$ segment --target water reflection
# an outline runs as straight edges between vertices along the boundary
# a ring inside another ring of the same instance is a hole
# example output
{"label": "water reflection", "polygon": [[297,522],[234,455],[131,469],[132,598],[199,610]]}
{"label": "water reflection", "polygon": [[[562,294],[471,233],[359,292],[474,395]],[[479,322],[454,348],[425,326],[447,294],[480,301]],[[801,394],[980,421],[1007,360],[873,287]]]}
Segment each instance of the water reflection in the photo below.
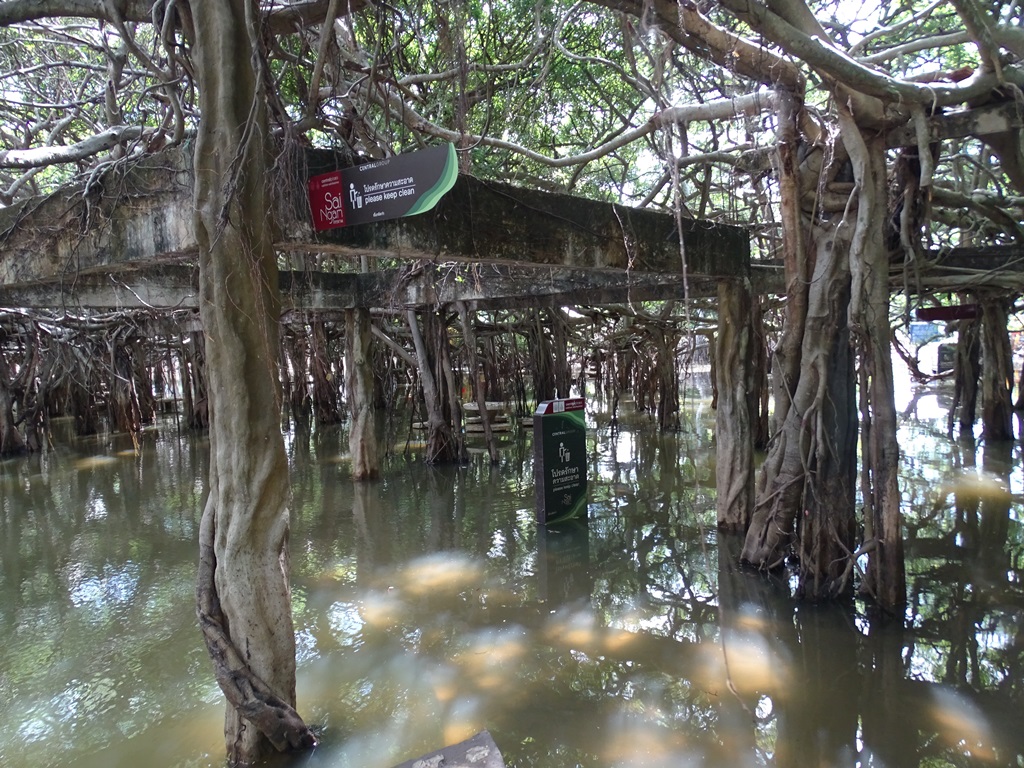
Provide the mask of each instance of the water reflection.
{"label": "water reflection", "polygon": [[[147,735],[153,742],[144,754],[155,755],[167,748],[167,766],[180,761],[180,748],[168,742],[153,727],[170,716],[167,732],[179,731],[187,718],[210,736],[220,729],[205,724],[204,699],[216,700],[205,672],[206,661],[195,642],[192,607],[194,544],[200,498],[196,479],[202,445],[158,443],[155,435],[147,435],[138,453],[123,441],[92,439],[0,466],[0,763],[6,766],[54,766],[80,762],[89,753],[113,765],[132,752],[131,743]],[[181,701],[188,701],[199,718],[181,710]]]}
{"label": "water reflection", "polygon": [[[886,620],[860,605],[810,606],[793,600],[787,578],[769,579],[736,566],[739,542],[714,531],[713,448],[698,418],[681,434],[658,435],[623,418],[589,437],[590,520],[543,530],[534,523],[530,442],[506,435],[497,467],[478,452],[469,467],[430,469],[396,449],[380,482],[356,486],[347,479],[344,430],[294,431],[287,436],[294,481],[292,555],[301,712],[324,732],[323,745],[300,765],[386,767],[488,728],[512,767],[594,766],[1019,765],[1024,763],[1022,684],[1024,655],[1020,445],[995,446],[946,436],[941,390],[928,390],[903,407],[901,434],[911,600],[906,622]],[[49,766],[221,766],[221,703],[194,620],[192,583],[207,445],[170,431],[144,434],[138,446],[113,437],[63,443],[49,453],[0,465],[0,764],[14,768]]]}

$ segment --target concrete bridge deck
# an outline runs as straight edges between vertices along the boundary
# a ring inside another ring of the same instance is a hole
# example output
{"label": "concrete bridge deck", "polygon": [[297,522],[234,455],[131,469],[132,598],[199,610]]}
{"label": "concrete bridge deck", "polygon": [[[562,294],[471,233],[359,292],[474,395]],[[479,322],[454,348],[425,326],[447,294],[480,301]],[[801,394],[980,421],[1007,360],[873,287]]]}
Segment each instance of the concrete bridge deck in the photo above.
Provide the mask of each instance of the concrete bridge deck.
{"label": "concrete bridge deck", "polygon": [[[314,254],[317,270],[282,271],[281,282],[286,307],[329,310],[361,306],[415,306],[462,300],[482,308],[553,302],[570,295],[595,304],[713,294],[718,279],[750,276],[749,236],[744,228],[707,222],[684,221],[681,245],[674,216],[564,195],[530,190],[462,175],[434,209],[417,216],[315,233],[312,227],[304,180],[336,166],[330,152],[311,151],[299,162],[291,184],[274,184],[281,262],[301,263]],[[0,210],[0,306],[185,307],[195,305],[197,248],[192,232],[192,175],[190,150],[182,148],[111,169],[88,189],[74,188]],[[379,269],[359,275],[358,263],[367,256]]]}
{"label": "concrete bridge deck", "polygon": [[[336,156],[326,150],[310,150],[296,159],[290,183],[273,183],[282,264],[317,263],[315,268],[282,269],[281,284],[285,308],[327,311],[359,307],[414,307],[461,301],[476,309],[555,305],[570,301],[601,304],[714,295],[720,279],[749,278],[756,293],[784,293],[781,267],[751,261],[749,234],[744,228],[703,221],[682,220],[682,244],[674,215],[523,188],[462,175],[434,209],[417,216],[315,233],[304,186],[308,177],[338,167]],[[0,306],[91,308],[191,308],[197,304],[197,247],[192,232],[192,150],[186,146],[112,167],[86,188],[76,187],[0,209]],[[1024,249],[1018,245],[935,252],[908,268],[895,263],[891,279],[893,291],[957,291],[969,286],[1024,291]],[[358,272],[361,259],[377,267],[366,273]]]}

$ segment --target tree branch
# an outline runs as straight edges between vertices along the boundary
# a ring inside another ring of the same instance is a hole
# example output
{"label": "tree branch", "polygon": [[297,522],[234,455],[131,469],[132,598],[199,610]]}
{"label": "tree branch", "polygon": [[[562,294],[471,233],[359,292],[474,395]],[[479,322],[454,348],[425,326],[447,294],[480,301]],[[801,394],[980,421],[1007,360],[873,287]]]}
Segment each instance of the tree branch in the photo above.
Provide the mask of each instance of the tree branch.
{"label": "tree branch", "polygon": [[[920,85],[896,78],[870,68],[852,58],[821,38],[805,34],[756,0],[721,0],[722,5],[788,53],[801,59],[835,84],[878,98],[887,103],[905,103],[916,102],[926,106],[944,106],[962,103],[985,94],[1001,83],[995,76],[982,74],[964,81],[963,85]],[[1006,67],[1002,74],[1008,78],[1012,75],[1014,82],[1024,82],[1024,72],[1018,67]]]}
{"label": "tree branch", "polygon": [[[4,26],[57,17],[90,18],[114,22],[116,16],[127,22],[152,22],[152,12],[153,0],[3,0],[0,4],[0,26]],[[286,34],[294,32],[324,18],[330,0],[300,0],[296,2],[277,2],[264,12],[270,29],[274,34]],[[344,0],[342,10],[346,13],[354,13],[366,7],[366,0]]]}
{"label": "tree branch", "polygon": [[418,131],[455,143],[467,137],[476,144],[508,150],[548,167],[563,168],[592,162],[667,126],[692,122],[728,119],[747,114],[757,114],[772,107],[774,97],[772,93],[755,92],[729,99],[722,99],[699,104],[671,107],[656,113],[641,125],[622,133],[592,150],[575,155],[560,157],[551,157],[506,140],[485,136],[466,136],[429,121],[400,99],[394,91],[379,83],[373,91],[360,87],[365,97],[375,101],[411,130]]}
{"label": "tree branch", "polygon": [[973,0],[950,0],[976,45],[981,58],[984,71],[995,73],[998,77],[1001,70],[997,45],[993,39],[990,21],[983,10],[977,6]]}
{"label": "tree branch", "polygon": [[136,22],[150,22],[152,2],[145,0],[6,0],[0,3],[0,26],[5,26],[48,18],[61,17],[91,18],[112,21],[111,10],[115,10],[125,20]]}
{"label": "tree branch", "polygon": [[67,146],[51,146],[26,149],[0,150],[0,167],[7,168],[28,169],[79,161],[94,156],[123,142],[137,139],[144,135],[144,129],[137,126],[115,126],[75,144]]}
{"label": "tree branch", "polygon": [[701,13],[695,3],[689,0],[654,0],[650,3],[640,0],[589,0],[593,3],[641,19],[647,18],[652,7],[661,23],[658,27],[676,42],[699,57],[707,59],[731,71],[765,85],[780,85],[792,89],[803,90],[803,77],[793,63],[765,47],[714,24]]}

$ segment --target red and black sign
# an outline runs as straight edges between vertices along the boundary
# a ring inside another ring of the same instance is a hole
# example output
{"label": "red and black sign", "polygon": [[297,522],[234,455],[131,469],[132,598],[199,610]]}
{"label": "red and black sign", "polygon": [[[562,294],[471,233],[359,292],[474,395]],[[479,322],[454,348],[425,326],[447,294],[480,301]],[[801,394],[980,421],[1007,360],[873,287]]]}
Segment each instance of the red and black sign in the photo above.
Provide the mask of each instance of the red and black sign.
{"label": "red and black sign", "polygon": [[920,307],[916,309],[915,314],[918,320],[933,322],[946,322],[961,319],[973,319],[981,316],[981,307],[977,304],[964,304],[960,305],[929,307]]}
{"label": "red and black sign", "polygon": [[318,231],[415,215],[431,209],[454,184],[457,176],[457,163],[453,144],[438,146],[312,177],[308,183],[309,198],[314,229]]}

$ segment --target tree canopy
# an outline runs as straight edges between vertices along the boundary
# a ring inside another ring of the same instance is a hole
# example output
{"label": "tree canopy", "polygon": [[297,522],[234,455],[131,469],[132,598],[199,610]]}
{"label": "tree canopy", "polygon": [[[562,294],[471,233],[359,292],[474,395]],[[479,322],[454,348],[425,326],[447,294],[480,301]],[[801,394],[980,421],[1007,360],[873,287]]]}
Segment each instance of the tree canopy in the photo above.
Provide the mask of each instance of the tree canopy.
{"label": "tree canopy", "polygon": [[[728,0],[706,4],[607,0],[588,3],[455,1],[369,5],[322,1],[261,3],[271,125],[279,139],[324,146],[347,145],[361,158],[382,157],[442,139],[456,143],[463,169],[487,177],[752,225],[767,236],[765,255],[772,253],[779,196],[768,153],[776,132],[773,93],[780,87],[798,93],[811,109],[801,127],[808,151],[828,146],[837,99],[853,105],[858,120],[887,132],[908,123],[927,139],[925,120],[935,114],[1005,102],[1017,121],[998,133],[954,136],[933,148],[928,177],[935,184],[923,237],[935,244],[1009,242],[1019,238],[1024,178],[1019,129],[1024,46],[1020,7],[1014,3],[916,2],[889,5]],[[118,159],[189,141],[199,120],[190,21],[173,2],[0,2],[0,200],[5,204],[75,178],[93,176]],[[840,205],[844,189],[818,189],[821,205]]]}

